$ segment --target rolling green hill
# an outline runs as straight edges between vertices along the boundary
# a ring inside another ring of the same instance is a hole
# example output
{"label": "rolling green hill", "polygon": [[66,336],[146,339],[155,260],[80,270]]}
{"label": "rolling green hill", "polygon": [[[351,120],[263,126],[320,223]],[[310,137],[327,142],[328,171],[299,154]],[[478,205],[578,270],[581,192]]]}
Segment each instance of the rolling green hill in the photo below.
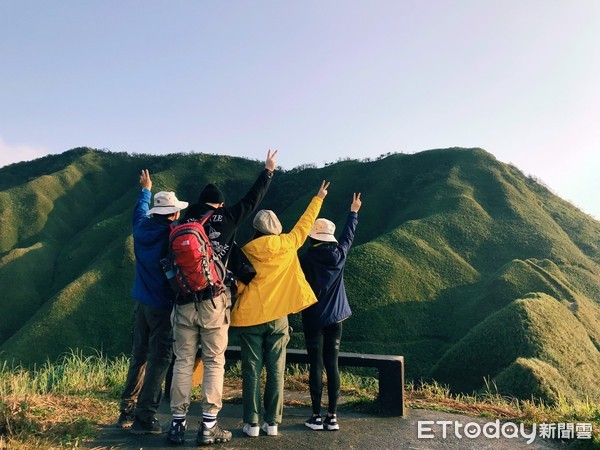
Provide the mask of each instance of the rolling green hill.
{"label": "rolling green hill", "polygon": [[[324,178],[333,181],[321,214],[342,226],[354,191],[364,193],[356,240],[346,268],[346,283],[354,314],[345,324],[343,346],[344,351],[404,354],[408,379],[431,378],[450,385],[455,391],[481,390],[489,379],[501,392],[524,398],[537,397],[552,403],[562,397],[600,401],[600,223],[550,192],[537,181],[480,149],[455,148],[427,151],[411,155],[395,154],[371,162],[343,161],[323,167],[279,171],[261,207],[277,211],[286,230],[293,225]],[[132,303],[129,293],[134,273],[130,217],[139,187],[137,181],[140,168],[150,168],[155,190],[175,190],[181,199],[194,201],[205,182],[219,184],[230,204],[242,196],[262,169],[262,162],[206,154],[132,155],[81,148],[30,162],[14,164],[0,169],[0,335],[1,357],[30,363],[53,359],[68,348],[99,349],[110,355],[129,351]],[[247,223],[238,235],[238,242],[246,242],[251,233]],[[290,345],[303,346],[302,333],[295,332]],[[295,330],[302,329],[299,317],[290,318]]]}

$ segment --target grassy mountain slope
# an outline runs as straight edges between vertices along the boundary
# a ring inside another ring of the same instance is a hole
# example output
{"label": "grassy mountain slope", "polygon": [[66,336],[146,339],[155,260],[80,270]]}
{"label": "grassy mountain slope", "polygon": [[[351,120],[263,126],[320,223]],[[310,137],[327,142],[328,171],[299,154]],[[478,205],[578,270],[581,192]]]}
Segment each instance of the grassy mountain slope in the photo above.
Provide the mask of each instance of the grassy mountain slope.
{"label": "grassy mountain slope", "polygon": [[[412,155],[397,154],[372,162],[344,161],[324,167],[278,172],[261,208],[276,210],[285,229],[291,229],[324,178],[333,181],[320,215],[343,227],[353,191],[364,193],[355,243],[346,268],[346,283],[354,314],[345,324],[343,349],[373,353],[398,353],[406,356],[408,378],[432,377],[448,383],[456,390],[469,391],[482,389],[485,376],[493,379],[502,391],[528,398],[532,394],[553,401],[559,393],[575,399],[587,395],[600,402],[600,391],[591,386],[600,369],[600,224],[513,167],[502,163],[481,149],[431,150]],[[100,348],[110,354],[129,351],[132,302],[129,297],[133,268],[130,215],[138,191],[137,176],[141,168],[150,168],[154,182],[153,191],[174,190],[183,200],[194,201],[203,184],[211,181],[223,188],[228,204],[240,198],[253,183],[263,164],[256,161],[200,154],[156,156],[118,154],[79,148],[60,155],[0,168],[0,281],[5,294],[0,302],[0,343],[4,358],[33,362],[55,357],[69,347]],[[238,242],[246,242],[250,235],[249,220],[238,234]],[[303,346],[302,333],[294,333],[291,345]],[[298,316],[290,318],[294,329],[302,330]]]}
{"label": "grassy mountain slope", "polygon": [[493,377],[500,391],[528,398],[533,394],[548,401],[557,401],[560,393],[571,397],[577,392],[585,392],[592,398],[600,398],[600,387],[597,382],[597,377],[600,372],[600,354],[592,342],[585,328],[569,310],[568,306],[545,294],[532,294],[526,298],[515,301],[490,316],[476,326],[439,360],[432,370],[432,375],[435,379],[447,382],[457,390],[468,389],[477,384],[485,377]]}

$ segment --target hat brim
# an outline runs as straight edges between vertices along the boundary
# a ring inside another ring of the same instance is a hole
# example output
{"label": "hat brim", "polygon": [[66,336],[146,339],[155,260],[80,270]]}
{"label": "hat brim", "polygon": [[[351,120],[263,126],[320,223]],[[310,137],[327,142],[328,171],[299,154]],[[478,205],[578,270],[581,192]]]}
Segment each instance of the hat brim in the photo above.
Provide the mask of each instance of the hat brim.
{"label": "hat brim", "polygon": [[175,205],[164,206],[154,207],[149,210],[148,214],[171,215],[188,207],[189,203],[184,201],[177,201]]}
{"label": "hat brim", "polygon": [[328,242],[338,242],[335,237],[331,234],[327,233],[320,233],[313,231],[311,231],[309,235],[311,238],[319,241]]}

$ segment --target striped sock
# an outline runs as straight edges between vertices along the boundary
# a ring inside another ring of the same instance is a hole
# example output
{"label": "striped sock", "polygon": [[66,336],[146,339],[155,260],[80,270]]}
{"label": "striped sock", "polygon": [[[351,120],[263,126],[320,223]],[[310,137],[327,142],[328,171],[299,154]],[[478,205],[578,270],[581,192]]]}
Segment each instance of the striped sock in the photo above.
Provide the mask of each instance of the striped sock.
{"label": "striped sock", "polygon": [[216,425],[217,415],[204,412],[203,413],[203,422],[208,429],[212,428]]}
{"label": "striped sock", "polygon": [[185,415],[173,415],[172,425],[176,425],[176,423],[181,423],[185,428],[187,424],[186,417]]}

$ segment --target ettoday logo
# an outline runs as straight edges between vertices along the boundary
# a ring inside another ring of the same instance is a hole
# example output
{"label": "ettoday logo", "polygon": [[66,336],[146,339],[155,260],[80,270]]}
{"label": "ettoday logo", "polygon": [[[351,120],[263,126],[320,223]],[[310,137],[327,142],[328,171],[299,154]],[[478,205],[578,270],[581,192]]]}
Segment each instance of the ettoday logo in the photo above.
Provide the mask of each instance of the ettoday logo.
{"label": "ettoday logo", "polygon": [[[525,439],[527,444],[532,444],[536,438],[551,439],[592,439],[592,423],[552,423],[532,424],[529,430],[524,424],[516,424],[512,422],[501,423],[499,419],[495,421],[483,424],[472,422],[463,424],[457,421],[418,421],[418,439],[433,439],[438,438],[447,439],[451,432],[457,439],[475,439],[482,436],[489,439]],[[435,425],[441,427],[441,435],[437,434],[433,427]]]}
{"label": "ettoday logo", "polygon": [[453,432],[455,437],[461,439],[465,438],[474,439],[483,436],[490,439],[499,439],[502,437],[506,439],[517,439],[521,438],[526,439],[527,444],[533,443],[537,436],[537,428],[535,424],[532,427],[531,432],[527,430],[524,424],[519,425],[509,422],[501,424],[499,420],[481,425],[475,422],[469,422],[463,425],[460,421],[418,421],[418,439],[433,439],[437,437],[432,427],[434,424],[442,427],[441,439],[447,439],[449,432]]}

